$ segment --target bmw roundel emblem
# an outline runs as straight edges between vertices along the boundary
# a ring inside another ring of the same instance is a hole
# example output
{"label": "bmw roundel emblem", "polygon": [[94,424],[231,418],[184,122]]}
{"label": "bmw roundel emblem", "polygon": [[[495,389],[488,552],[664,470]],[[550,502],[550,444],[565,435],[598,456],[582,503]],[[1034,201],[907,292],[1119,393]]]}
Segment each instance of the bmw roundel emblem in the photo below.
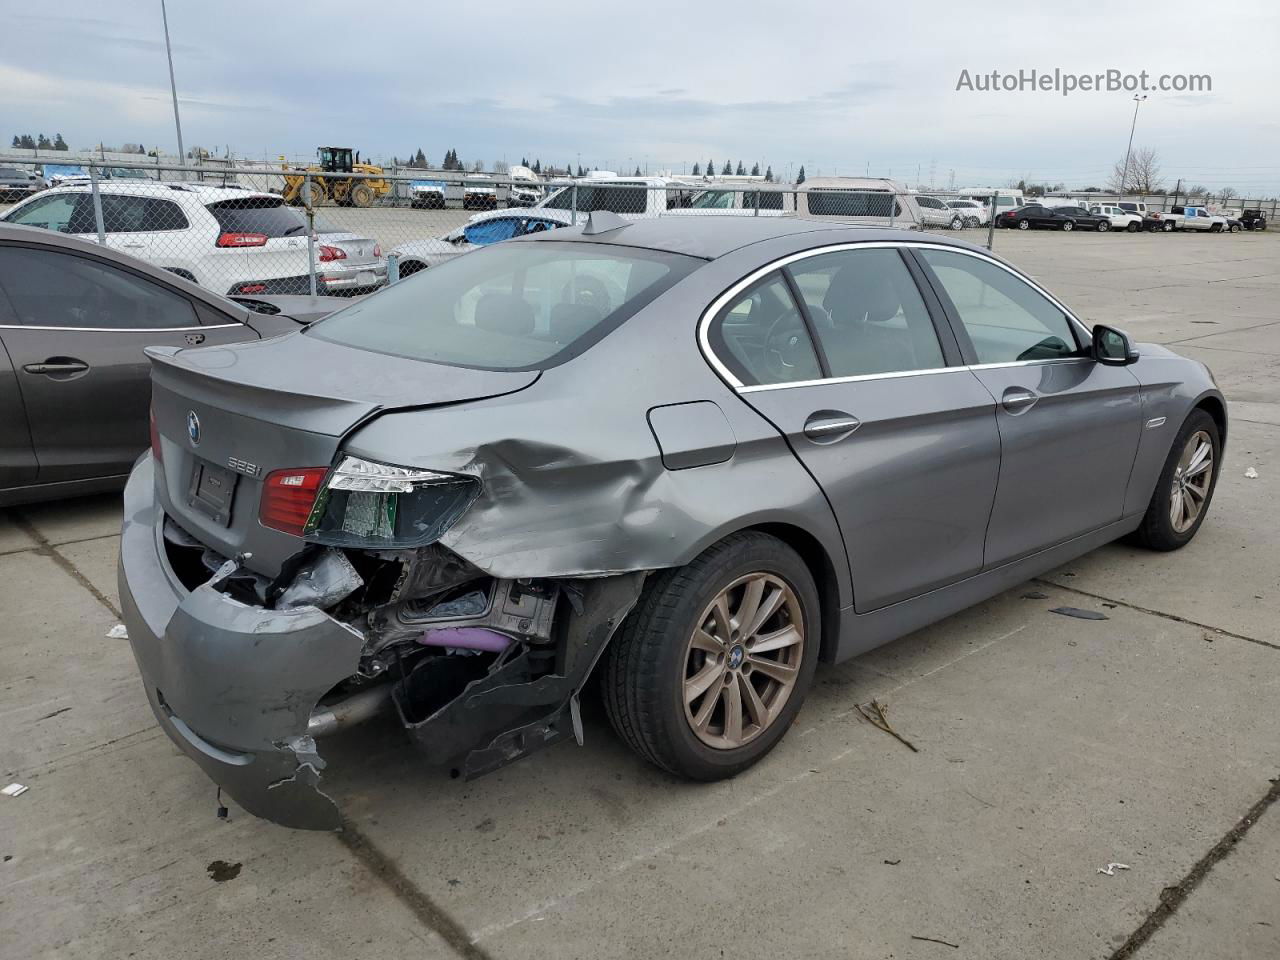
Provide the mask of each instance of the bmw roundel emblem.
{"label": "bmw roundel emblem", "polygon": [[197,415],[194,411],[189,411],[187,415],[187,429],[189,438],[193,446],[199,444],[201,433],[200,421]]}

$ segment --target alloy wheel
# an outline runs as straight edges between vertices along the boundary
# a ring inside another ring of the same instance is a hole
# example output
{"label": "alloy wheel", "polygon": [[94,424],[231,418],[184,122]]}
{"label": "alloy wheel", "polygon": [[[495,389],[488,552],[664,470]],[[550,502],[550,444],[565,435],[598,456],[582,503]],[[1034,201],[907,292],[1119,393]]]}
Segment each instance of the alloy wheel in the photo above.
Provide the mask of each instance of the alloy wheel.
{"label": "alloy wheel", "polygon": [[776,575],[755,572],[738,579],[720,591],[703,612],[689,640],[684,660],[683,699],[686,719],[696,737],[710,747],[727,750],[743,746],[762,734],[781,714],[796,685],[805,648],[805,624],[801,605],[793,589]]}
{"label": "alloy wheel", "polygon": [[1214,453],[1212,441],[1208,433],[1202,430],[1194,433],[1185,446],[1173,476],[1170,500],[1170,519],[1175,533],[1184,533],[1194,525],[1205,506],[1213,480]]}

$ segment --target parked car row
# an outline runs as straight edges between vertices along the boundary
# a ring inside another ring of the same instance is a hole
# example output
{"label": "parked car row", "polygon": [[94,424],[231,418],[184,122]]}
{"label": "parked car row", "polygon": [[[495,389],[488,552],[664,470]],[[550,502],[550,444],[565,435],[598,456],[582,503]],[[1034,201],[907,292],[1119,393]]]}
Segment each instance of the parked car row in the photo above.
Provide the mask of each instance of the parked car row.
{"label": "parked car row", "polygon": [[1145,203],[1132,201],[1118,201],[1111,203],[1098,203],[1087,206],[1049,205],[1034,202],[997,215],[995,227],[1026,230],[1037,228],[1057,229],[1067,231],[1080,229],[1102,232],[1117,230],[1133,233],[1144,231],[1172,232],[1176,230],[1237,233],[1246,228],[1251,229],[1266,229],[1266,218],[1259,209],[1245,211],[1248,218],[1236,218],[1214,213],[1204,207],[1176,205],[1165,211],[1149,211]]}

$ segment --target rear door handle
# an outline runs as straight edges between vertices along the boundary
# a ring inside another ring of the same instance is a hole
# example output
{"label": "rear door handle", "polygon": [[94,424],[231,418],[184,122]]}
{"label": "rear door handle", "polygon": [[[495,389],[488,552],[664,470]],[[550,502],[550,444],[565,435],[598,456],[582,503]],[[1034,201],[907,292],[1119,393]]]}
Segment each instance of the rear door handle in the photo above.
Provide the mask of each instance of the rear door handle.
{"label": "rear door handle", "polygon": [[90,369],[89,365],[78,359],[66,357],[52,357],[43,362],[27,364],[22,367],[25,373],[40,375],[62,375],[86,372]]}
{"label": "rear door handle", "polygon": [[816,443],[834,443],[852,434],[861,424],[859,419],[842,411],[823,410],[811,414],[805,423],[803,430],[806,437]]}
{"label": "rear door handle", "polygon": [[1014,415],[1024,413],[1038,401],[1039,397],[1032,391],[1022,388],[1011,387],[1005,390],[1002,395],[1001,402],[1006,411]]}

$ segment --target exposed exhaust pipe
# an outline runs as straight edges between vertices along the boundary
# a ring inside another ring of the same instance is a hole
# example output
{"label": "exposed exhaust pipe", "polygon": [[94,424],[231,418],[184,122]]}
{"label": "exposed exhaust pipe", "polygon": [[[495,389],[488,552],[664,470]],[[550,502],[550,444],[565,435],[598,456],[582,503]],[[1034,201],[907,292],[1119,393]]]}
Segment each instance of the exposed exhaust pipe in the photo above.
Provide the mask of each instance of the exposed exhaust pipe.
{"label": "exposed exhaust pipe", "polygon": [[317,708],[309,718],[307,734],[314,738],[324,737],[368,720],[379,713],[391,695],[392,683],[384,683],[356,693],[346,699]]}

